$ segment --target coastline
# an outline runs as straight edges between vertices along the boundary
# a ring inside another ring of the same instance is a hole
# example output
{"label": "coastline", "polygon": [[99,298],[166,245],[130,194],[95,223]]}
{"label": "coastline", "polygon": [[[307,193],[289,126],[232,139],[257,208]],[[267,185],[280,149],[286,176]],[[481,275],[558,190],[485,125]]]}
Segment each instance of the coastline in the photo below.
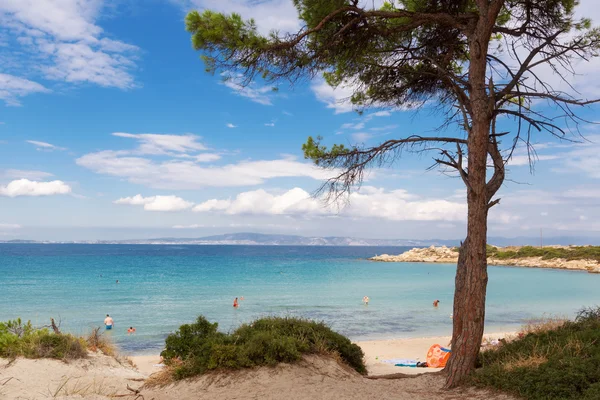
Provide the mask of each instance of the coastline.
{"label": "coastline", "polygon": [[[590,273],[600,273],[600,263],[594,260],[567,260],[563,258],[547,259],[540,257],[528,257],[509,259],[499,259],[492,257],[488,257],[487,264],[493,266],[506,266],[526,268],[538,268],[583,271]],[[391,255],[385,254],[379,255],[369,258],[370,261],[381,262],[401,262],[424,263],[439,263],[456,264],[458,260],[458,253],[454,249],[443,246],[439,247],[431,246],[427,248],[414,248],[398,255]]]}

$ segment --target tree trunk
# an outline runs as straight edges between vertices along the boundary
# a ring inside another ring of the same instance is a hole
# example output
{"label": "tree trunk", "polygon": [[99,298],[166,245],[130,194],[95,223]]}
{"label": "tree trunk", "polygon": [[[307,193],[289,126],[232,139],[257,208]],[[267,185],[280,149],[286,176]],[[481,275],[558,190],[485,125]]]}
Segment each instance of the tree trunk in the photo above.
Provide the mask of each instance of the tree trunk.
{"label": "tree trunk", "polygon": [[488,192],[486,177],[488,149],[492,116],[491,100],[488,96],[486,84],[486,58],[490,33],[490,20],[495,22],[495,17],[487,18],[488,9],[480,9],[480,18],[476,28],[469,40],[470,55],[469,72],[471,126],[467,138],[468,156],[467,199],[468,208],[467,237],[460,249],[455,284],[453,320],[452,353],[446,368],[447,376],[445,388],[453,388],[461,384],[470,372],[474,370],[479,352],[484,329],[486,288],[488,280],[486,250],[487,238]]}
{"label": "tree trunk", "polygon": [[452,353],[446,368],[447,373],[446,388],[452,388],[461,384],[467,376],[475,367],[484,330],[486,289],[488,280],[486,255],[487,205],[484,201],[473,204],[469,203],[469,226],[467,238],[460,248],[455,285],[453,320]]}

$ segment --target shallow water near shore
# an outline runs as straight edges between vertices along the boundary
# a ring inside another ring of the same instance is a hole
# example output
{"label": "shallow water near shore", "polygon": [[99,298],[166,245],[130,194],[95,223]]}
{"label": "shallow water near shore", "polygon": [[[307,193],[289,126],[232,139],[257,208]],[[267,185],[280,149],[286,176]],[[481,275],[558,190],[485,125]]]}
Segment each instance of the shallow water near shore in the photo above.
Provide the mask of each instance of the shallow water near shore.
{"label": "shallow water near shore", "polygon": [[[133,354],[157,354],[161,349],[166,335],[201,314],[218,323],[222,331],[233,330],[242,323],[265,315],[298,316],[325,321],[334,329],[356,340],[450,335],[455,264],[383,263],[369,262],[366,258],[382,253],[399,254],[409,248],[352,247],[244,246],[100,245],[66,244],[0,244],[0,320],[15,318],[31,319],[36,326],[48,324],[50,316],[61,321],[61,329],[79,334],[101,325],[106,313],[115,319],[115,328],[107,333],[125,352]],[[486,331],[509,331],[517,329],[524,321],[546,315],[573,317],[579,308],[600,304],[600,276],[577,271],[506,267],[489,267]],[[244,296],[237,310],[232,307],[233,298]],[[136,335],[127,336],[126,331],[129,326],[137,327]],[[372,300],[367,307],[361,303],[365,294]],[[434,299],[441,300],[438,308],[431,307]]]}

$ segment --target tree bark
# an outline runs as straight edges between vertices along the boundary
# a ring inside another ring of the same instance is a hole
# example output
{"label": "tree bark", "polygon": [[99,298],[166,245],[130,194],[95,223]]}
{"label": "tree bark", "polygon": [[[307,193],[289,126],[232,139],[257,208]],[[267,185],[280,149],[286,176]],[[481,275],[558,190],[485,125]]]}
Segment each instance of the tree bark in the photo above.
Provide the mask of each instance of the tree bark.
{"label": "tree bark", "polygon": [[455,284],[453,320],[452,353],[446,368],[447,376],[445,388],[453,388],[461,384],[475,367],[484,330],[486,289],[488,280],[486,251],[487,237],[488,193],[486,180],[488,147],[490,140],[490,131],[492,119],[492,108],[486,85],[486,57],[490,34],[490,25],[485,1],[483,6],[479,6],[481,15],[476,28],[469,38],[470,58],[469,69],[471,126],[468,137],[468,164],[467,197],[468,208],[467,237],[460,249]]}
{"label": "tree bark", "polygon": [[479,352],[484,330],[486,292],[488,279],[486,254],[487,204],[479,201],[469,205],[469,222],[468,234],[460,249],[455,284],[452,347],[452,354],[446,368],[447,374],[446,388],[453,388],[461,384],[470,372],[474,370]]}

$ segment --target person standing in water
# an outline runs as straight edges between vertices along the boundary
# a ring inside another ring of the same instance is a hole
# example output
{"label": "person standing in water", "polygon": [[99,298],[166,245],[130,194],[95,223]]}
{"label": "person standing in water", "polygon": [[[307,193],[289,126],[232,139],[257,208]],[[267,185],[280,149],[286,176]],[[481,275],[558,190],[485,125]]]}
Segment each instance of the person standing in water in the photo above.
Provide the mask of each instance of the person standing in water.
{"label": "person standing in water", "polygon": [[111,330],[113,328],[114,324],[114,320],[107,314],[105,319],[104,321],[105,327],[107,330]]}
{"label": "person standing in water", "polygon": [[433,303],[433,305],[434,307],[438,307],[440,301],[439,300],[435,300]]}
{"label": "person standing in water", "polygon": [[364,296],[363,298],[363,302],[366,306],[367,305],[369,304],[369,300],[370,300],[368,296]]}
{"label": "person standing in water", "polygon": [[238,302],[238,298],[237,297],[234,299],[233,306],[234,308],[238,308],[239,304]]}

